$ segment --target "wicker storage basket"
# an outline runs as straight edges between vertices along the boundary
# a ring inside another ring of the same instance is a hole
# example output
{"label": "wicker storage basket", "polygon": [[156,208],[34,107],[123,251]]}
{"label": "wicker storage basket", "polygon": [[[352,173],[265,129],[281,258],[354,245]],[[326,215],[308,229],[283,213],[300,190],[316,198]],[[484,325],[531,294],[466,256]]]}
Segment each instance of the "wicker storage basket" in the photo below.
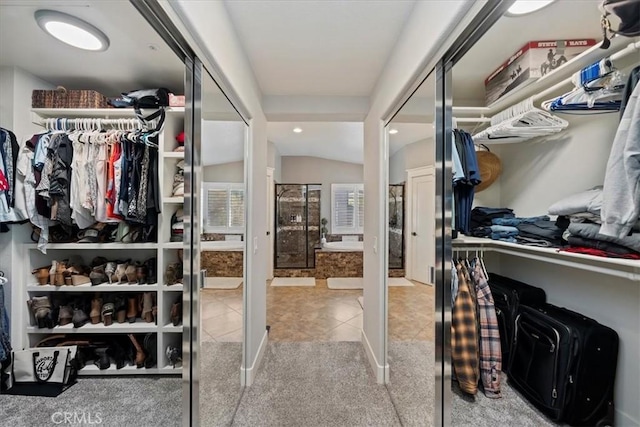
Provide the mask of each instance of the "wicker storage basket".
{"label": "wicker storage basket", "polygon": [[55,90],[33,90],[32,95],[32,108],[110,108],[107,98],[98,92],[91,90],[67,90],[63,88],[59,88]]}

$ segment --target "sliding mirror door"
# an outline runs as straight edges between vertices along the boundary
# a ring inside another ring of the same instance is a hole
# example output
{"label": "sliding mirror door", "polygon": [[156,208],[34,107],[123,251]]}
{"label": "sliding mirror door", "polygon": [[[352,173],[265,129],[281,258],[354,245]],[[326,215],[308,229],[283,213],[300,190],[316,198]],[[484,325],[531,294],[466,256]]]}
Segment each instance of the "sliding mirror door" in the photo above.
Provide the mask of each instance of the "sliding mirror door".
{"label": "sliding mirror door", "polygon": [[385,129],[388,136],[389,161],[388,222],[388,277],[387,281],[388,311],[387,345],[390,374],[388,388],[402,422],[407,425],[432,425],[435,402],[434,396],[435,338],[434,311],[435,228],[434,117],[434,98],[435,80],[433,72],[419,87],[397,113]]}

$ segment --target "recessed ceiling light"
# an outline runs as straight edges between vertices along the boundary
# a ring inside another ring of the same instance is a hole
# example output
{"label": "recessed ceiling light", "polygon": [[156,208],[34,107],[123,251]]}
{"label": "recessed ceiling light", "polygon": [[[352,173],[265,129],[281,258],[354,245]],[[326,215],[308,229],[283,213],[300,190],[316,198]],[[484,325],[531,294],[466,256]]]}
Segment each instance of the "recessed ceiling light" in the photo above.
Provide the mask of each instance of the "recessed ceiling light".
{"label": "recessed ceiling light", "polygon": [[92,51],[105,51],[109,46],[109,40],[105,34],[95,27],[88,23],[71,15],[56,11],[48,10],[39,10],[35,12],[34,16],[40,28],[55,38],[71,46],[82,49]]}
{"label": "recessed ceiling light", "polygon": [[294,133],[301,133],[302,131],[303,130],[299,127],[295,127],[293,130]]}
{"label": "recessed ceiling light", "polygon": [[389,134],[392,134],[393,135],[398,133],[398,130],[394,128],[393,128],[389,130]]}
{"label": "recessed ceiling light", "polygon": [[549,5],[556,0],[516,0],[508,10],[506,15],[513,16],[519,16],[531,13],[539,10]]}

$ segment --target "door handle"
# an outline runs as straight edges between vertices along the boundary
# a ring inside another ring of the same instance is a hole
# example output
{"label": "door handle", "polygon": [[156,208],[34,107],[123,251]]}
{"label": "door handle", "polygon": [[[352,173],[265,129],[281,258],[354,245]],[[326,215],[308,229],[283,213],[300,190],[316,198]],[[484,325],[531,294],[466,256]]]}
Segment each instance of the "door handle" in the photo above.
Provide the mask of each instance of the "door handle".
{"label": "door handle", "polygon": [[270,235],[270,231],[267,231],[266,234],[268,237]]}
{"label": "door handle", "polygon": [[417,236],[417,233],[416,232],[412,232],[412,236]]}
{"label": "door handle", "polygon": [[201,269],[200,272],[199,276],[200,280],[199,287],[200,289],[204,289],[206,273],[208,271],[205,269]]}

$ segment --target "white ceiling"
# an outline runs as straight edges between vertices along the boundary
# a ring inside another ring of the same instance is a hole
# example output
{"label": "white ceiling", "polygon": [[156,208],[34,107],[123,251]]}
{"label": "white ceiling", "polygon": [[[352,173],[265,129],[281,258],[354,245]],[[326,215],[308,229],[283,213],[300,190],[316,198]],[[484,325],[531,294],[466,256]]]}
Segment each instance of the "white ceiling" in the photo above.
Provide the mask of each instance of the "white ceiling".
{"label": "white ceiling", "polygon": [[339,1],[226,0],[225,3],[245,51],[249,58],[263,95],[312,95],[369,96],[415,4],[415,0]]}
{"label": "white ceiling", "polygon": [[[269,141],[273,142],[282,156],[309,156],[354,163],[363,163],[363,124],[355,122],[269,122],[267,128],[267,136]],[[299,127],[304,131],[300,133],[292,132],[295,127]]]}
{"label": "white ceiling", "polygon": [[[164,86],[176,93],[183,93],[184,65],[128,1],[72,0],[1,0],[0,5],[0,66],[17,66],[55,85],[60,85],[70,89],[95,89],[107,96],[115,96],[134,89]],[[33,16],[37,9],[50,9],[67,13],[82,19],[95,26],[107,35],[110,40],[110,48],[104,52],[90,52],[71,47],[53,38],[40,29]],[[156,50],[150,50],[149,45],[155,46]]]}

